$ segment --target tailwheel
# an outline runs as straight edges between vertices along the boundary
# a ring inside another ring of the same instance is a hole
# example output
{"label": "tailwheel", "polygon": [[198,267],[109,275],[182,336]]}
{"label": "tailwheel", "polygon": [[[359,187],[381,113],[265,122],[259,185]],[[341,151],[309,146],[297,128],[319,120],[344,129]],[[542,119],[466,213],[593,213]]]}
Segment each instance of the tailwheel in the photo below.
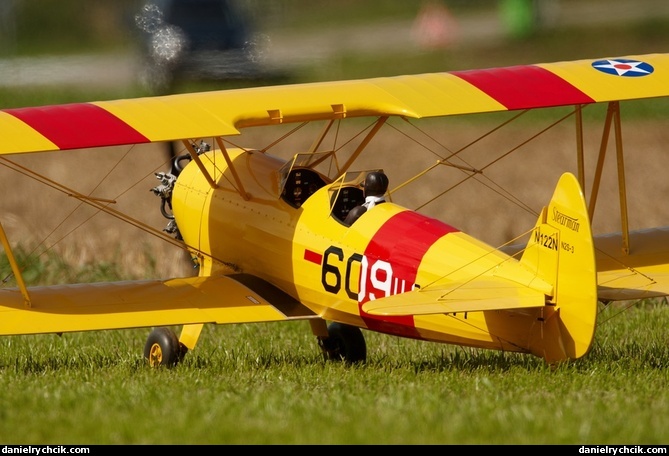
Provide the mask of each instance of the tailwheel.
{"label": "tailwheel", "polygon": [[168,328],[162,327],[153,329],[147,339],[144,350],[144,356],[151,367],[157,367],[161,366],[172,367],[177,365],[183,358],[187,351],[187,348],[179,342],[178,338],[174,332]]}
{"label": "tailwheel", "polygon": [[319,344],[326,361],[343,361],[347,363],[361,363],[366,361],[366,344],[361,330],[356,327],[335,322],[328,326],[328,338],[319,338]]}

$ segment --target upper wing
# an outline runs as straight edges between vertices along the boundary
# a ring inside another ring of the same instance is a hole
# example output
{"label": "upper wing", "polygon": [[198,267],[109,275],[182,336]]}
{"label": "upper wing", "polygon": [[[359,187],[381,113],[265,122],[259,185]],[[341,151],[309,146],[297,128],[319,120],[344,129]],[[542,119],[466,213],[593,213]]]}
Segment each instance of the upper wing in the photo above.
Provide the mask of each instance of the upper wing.
{"label": "upper wing", "polygon": [[[311,120],[377,115],[398,115],[416,118],[548,107],[665,96],[669,96],[669,54],[652,54],[600,60],[585,60],[478,70],[449,72],[346,81],[275,86],[134,99],[33,108],[0,110],[0,154],[46,151],[198,138],[239,134],[239,128]],[[621,74],[640,77],[615,77]]]}
{"label": "upper wing", "polygon": [[16,289],[0,289],[0,334],[5,335],[48,333],[205,323],[230,323],[263,322],[312,318],[317,317],[313,312],[270,284],[253,276],[243,275],[214,277],[196,277],[165,280],[154,280],[48,286],[30,288],[31,307],[24,306],[23,295]]}
{"label": "upper wing", "polygon": [[472,280],[465,283],[452,283],[447,287],[439,287],[412,291],[381,298],[363,304],[363,311],[373,315],[397,316],[404,315],[422,315],[448,313],[469,312],[489,310],[505,310],[538,307],[544,307],[546,298],[545,294],[502,278],[494,277],[486,277]]}

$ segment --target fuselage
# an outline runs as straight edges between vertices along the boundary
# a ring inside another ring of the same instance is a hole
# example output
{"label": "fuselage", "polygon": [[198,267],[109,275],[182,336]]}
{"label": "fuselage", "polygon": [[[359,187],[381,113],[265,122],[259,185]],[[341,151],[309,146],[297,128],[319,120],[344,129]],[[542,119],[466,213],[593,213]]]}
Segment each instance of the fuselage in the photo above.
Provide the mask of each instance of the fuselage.
{"label": "fuselage", "polygon": [[379,205],[367,212],[350,227],[343,224],[332,207],[339,191],[328,179],[309,195],[294,191],[300,198],[299,203],[281,197],[284,161],[262,152],[230,151],[235,173],[229,169],[222,154],[217,151],[205,153],[201,159],[219,188],[212,188],[194,162],[190,163],[179,176],[172,197],[174,215],[184,242],[203,253],[200,275],[222,274],[230,264],[236,269],[265,279],[297,299],[323,318],[377,331],[406,337],[512,351],[528,351],[530,329],[537,319],[537,311],[494,311],[418,316],[383,317],[366,314],[361,308],[364,303],[387,296],[450,281],[462,281],[468,278],[488,274],[501,262],[509,259],[506,255],[447,224],[390,202]]}

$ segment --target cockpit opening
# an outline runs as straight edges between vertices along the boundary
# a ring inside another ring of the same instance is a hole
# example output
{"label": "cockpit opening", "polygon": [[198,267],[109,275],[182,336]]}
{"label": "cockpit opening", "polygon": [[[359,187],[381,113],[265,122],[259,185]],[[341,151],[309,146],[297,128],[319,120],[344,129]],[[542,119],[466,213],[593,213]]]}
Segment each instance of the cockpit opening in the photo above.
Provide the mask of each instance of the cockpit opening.
{"label": "cockpit opening", "polygon": [[380,169],[375,170],[371,170],[347,172],[330,187],[330,195],[331,215],[343,224],[349,211],[365,202],[365,197],[363,187],[367,174],[373,171],[384,172]]}
{"label": "cockpit opening", "polygon": [[317,153],[296,154],[290,162],[283,166],[279,173],[280,179],[281,198],[288,204],[294,208],[298,208],[314,193],[322,187],[331,182],[326,173],[319,171],[315,168],[327,166],[328,159],[334,158],[334,152]]}

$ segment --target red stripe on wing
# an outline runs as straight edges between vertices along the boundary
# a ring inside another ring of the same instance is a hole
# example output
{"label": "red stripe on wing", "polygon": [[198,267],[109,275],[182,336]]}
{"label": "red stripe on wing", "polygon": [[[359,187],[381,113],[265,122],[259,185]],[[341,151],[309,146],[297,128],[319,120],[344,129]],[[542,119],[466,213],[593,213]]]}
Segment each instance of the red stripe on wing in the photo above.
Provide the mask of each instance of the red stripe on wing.
{"label": "red stripe on wing", "polygon": [[[377,298],[385,295],[383,291],[375,288],[371,278],[381,282],[388,280],[383,269],[375,270],[374,265],[378,260],[391,264],[393,277],[393,294],[397,291],[410,291],[416,279],[418,269],[423,257],[428,250],[438,239],[447,234],[458,230],[442,222],[411,211],[405,211],[397,214],[389,219],[377,232],[368,244],[365,253],[368,263],[367,281],[364,285],[366,292],[360,304],[360,313],[369,329],[397,334],[407,337],[420,338],[414,326],[413,316],[391,317],[382,317],[369,315],[362,311],[362,305],[369,300],[369,296],[372,292]],[[383,276],[372,277],[375,273]]]}
{"label": "red stripe on wing", "polygon": [[104,109],[96,105],[84,103],[32,108],[8,109],[4,111],[24,122],[56,145],[60,150],[127,144],[146,143],[150,141],[135,129]]}
{"label": "red stripe on wing", "polygon": [[496,100],[510,110],[542,107],[592,103],[595,101],[579,89],[551,72],[539,66],[516,66],[504,68],[497,68],[485,70],[457,71],[451,73],[463,79]]}

